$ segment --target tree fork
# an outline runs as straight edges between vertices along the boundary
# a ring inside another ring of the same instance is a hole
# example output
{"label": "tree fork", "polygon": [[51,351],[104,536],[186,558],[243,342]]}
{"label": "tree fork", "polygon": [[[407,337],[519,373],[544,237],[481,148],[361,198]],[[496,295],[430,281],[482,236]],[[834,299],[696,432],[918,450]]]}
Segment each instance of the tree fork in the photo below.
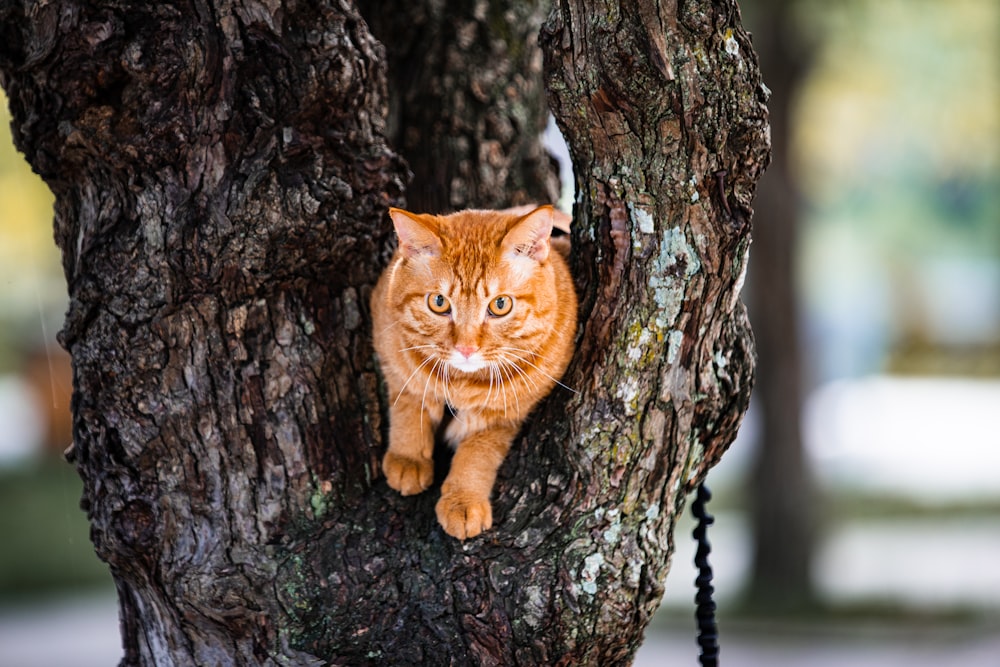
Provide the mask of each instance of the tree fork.
{"label": "tree fork", "polygon": [[738,293],[745,263],[753,187],[767,160],[766,113],[755,58],[733,2],[611,3],[587,12],[583,2],[558,2],[541,32],[551,104],[571,148],[578,175],[574,267],[582,299],[580,347],[564,381],[528,422],[498,476],[492,532],[463,544],[441,533],[433,513],[438,488],[409,499],[390,491],[378,475],[387,400],[379,394],[365,303],[392,242],[384,207],[401,201],[404,167],[385,142],[384,57],[360,17],[347,1],[276,5],[201,0],[181,5],[57,0],[49,3],[0,5],[0,81],[10,94],[17,144],[56,194],[55,230],[72,299],[62,340],[73,355],[75,456],[98,554],[109,563],[119,592],[126,664],[628,664],[662,593],[674,521],[684,497],[731,441],[747,404],[752,373],[751,339]]}
{"label": "tree fork", "polygon": [[453,0],[446,2],[414,2],[403,0],[360,0],[359,5],[377,38],[386,46],[389,83],[389,140],[408,162],[414,176],[407,190],[407,204],[413,211],[445,213],[466,208],[505,208],[509,206],[557,202],[560,188],[557,166],[540,141],[548,117],[542,73],[542,56],[537,37],[549,5],[548,0]]}

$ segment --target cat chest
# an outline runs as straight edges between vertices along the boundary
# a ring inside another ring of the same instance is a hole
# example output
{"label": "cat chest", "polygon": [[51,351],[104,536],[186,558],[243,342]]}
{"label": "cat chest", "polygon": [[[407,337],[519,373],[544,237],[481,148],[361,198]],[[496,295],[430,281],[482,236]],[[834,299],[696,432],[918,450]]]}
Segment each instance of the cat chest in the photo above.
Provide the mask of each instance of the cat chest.
{"label": "cat chest", "polygon": [[446,442],[454,449],[460,442],[473,433],[484,430],[491,425],[490,420],[486,419],[483,414],[474,410],[462,410],[456,409],[449,405],[446,410],[446,417],[451,417],[445,422],[443,435]]}

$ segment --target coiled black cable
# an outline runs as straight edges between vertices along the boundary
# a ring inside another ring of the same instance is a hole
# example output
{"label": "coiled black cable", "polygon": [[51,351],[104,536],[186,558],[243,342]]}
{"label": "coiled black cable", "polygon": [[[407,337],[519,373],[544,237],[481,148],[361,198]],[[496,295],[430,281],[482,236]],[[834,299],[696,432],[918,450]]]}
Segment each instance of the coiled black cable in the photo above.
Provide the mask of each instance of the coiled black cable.
{"label": "coiled black cable", "polygon": [[707,536],[707,527],[714,522],[714,517],[706,512],[705,505],[711,498],[711,491],[702,483],[698,488],[692,506],[692,511],[697,520],[693,535],[697,543],[695,563],[699,573],[695,581],[697,590],[695,598],[698,629],[698,641],[701,651],[699,660],[702,667],[717,667],[719,654],[718,633],[716,618],[716,604],[714,600],[713,572],[708,560],[711,549]]}

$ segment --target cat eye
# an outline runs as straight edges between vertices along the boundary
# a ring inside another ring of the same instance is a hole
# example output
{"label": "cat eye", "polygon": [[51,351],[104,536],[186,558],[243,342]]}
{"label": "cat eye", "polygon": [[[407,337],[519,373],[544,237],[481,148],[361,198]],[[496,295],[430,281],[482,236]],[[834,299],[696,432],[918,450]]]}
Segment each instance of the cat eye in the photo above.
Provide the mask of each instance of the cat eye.
{"label": "cat eye", "polygon": [[496,317],[501,317],[510,313],[512,309],[514,301],[512,297],[505,295],[497,297],[490,302],[488,308],[490,314]]}
{"label": "cat eye", "polygon": [[448,314],[451,309],[450,301],[443,295],[439,293],[435,293],[427,295],[427,307],[433,312],[441,315]]}

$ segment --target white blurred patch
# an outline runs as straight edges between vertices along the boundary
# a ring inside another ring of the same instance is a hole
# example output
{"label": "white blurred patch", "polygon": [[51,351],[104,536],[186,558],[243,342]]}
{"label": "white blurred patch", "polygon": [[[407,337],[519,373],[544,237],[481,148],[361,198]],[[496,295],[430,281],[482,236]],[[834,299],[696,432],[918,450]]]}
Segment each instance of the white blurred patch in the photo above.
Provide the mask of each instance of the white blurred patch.
{"label": "white blurred patch", "polygon": [[951,378],[905,378],[876,376],[832,382],[816,390],[805,403],[803,433],[815,470],[823,481],[838,486],[897,493],[932,504],[943,499],[978,499],[1000,495],[1000,381]]}
{"label": "white blurred patch", "polygon": [[42,439],[44,434],[41,414],[29,384],[18,376],[0,376],[0,466],[10,466],[19,464],[37,456],[41,448]]}

